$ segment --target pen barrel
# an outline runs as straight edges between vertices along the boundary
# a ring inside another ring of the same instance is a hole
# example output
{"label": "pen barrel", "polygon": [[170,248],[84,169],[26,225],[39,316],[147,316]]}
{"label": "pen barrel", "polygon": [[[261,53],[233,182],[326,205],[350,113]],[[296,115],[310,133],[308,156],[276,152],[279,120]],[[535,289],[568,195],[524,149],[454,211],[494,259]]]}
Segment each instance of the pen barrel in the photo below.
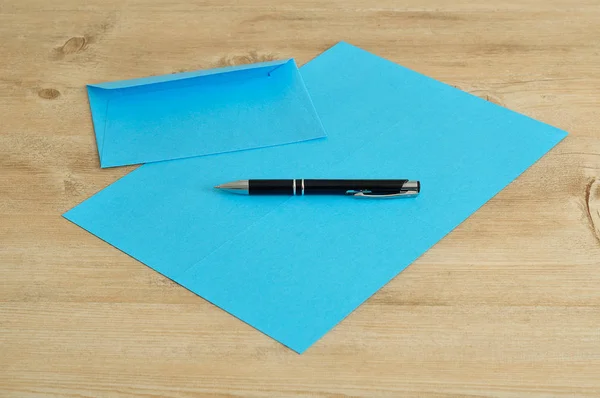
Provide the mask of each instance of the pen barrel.
{"label": "pen barrel", "polygon": [[382,195],[399,193],[404,185],[408,180],[404,179],[400,180],[372,180],[368,179],[360,180],[339,179],[333,180],[311,179],[272,179],[268,180],[248,180],[248,193],[251,195],[294,195],[298,196],[305,195],[342,195],[358,193],[358,192],[371,193]]}
{"label": "pen barrel", "polygon": [[[294,180],[288,179],[276,179],[270,180],[264,179],[266,180],[249,180],[248,191],[249,195],[294,195]],[[301,180],[295,180],[298,182]]]}
{"label": "pen barrel", "polygon": [[408,180],[404,179],[400,180],[343,180],[318,180],[304,179],[304,195],[338,195],[351,194],[357,192],[371,192],[379,194],[392,194],[400,192],[403,186]]}

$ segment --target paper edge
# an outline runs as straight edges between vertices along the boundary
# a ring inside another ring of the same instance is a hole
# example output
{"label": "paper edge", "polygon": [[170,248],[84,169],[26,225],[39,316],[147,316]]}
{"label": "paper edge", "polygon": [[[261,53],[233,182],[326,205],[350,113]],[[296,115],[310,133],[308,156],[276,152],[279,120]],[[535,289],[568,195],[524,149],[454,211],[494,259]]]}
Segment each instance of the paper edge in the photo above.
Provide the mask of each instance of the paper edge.
{"label": "paper edge", "polygon": [[87,199],[62,214],[61,217],[70,223],[92,235],[122,253],[123,253],[135,261],[142,264],[148,268],[153,272],[158,274],[166,278],[213,306],[219,310],[223,311],[227,314],[265,336],[270,340],[287,348],[300,355],[310,347],[312,343],[308,346],[295,348],[268,334],[236,315],[196,292],[182,284],[175,279],[158,271],[150,265],[133,256],[125,250],[113,244],[107,240],[94,233],[89,229],[78,223],[74,218],[69,216],[69,213],[76,207],[84,203]]}
{"label": "paper edge", "polygon": [[[443,236],[432,244],[428,249],[424,251],[401,270],[396,273],[373,292],[370,294],[363,300],[329,328],[320,334],[313,340],[307,346],[302,352],[292,349],[300,354],[301,354],[316,343],[339,325],[354,312],[364,304],[368,300],[376,294],[393,280],[412,265],[426,253],[443,240],[457,228],[471,217],[496,196],[514,182],[518,178],[522,175],[551,151],[567,137],[568,133],[553,126],[549,126],[562,134],[558,135],[554,143],[546,150],[530,164],[499,190],[482,204],[471,212],[468,216],[442,235]],[[283,344],[290,347],[282,342],[281,342]]]}
{"label": "paper edge", "polygon": [[[553,128],[562,132],[566,135],[570,134],[567,131],[540,120],[516,110],[491,102],[476,95],[460,89],[444,81],[432,77],[396,62],[379,55],[374,52],[369,51],[365,49],[344,41],[339,41],[315,57],[315,59],[327,52],[336,48],[337,47],[349,47],[369,56],[378,58],[378,59],[394,66],[400,68],[447,87],[447,88],[471,97],[489,105],[529,119]],[[306,65],[312,61],[312,60],[305,64]]]}

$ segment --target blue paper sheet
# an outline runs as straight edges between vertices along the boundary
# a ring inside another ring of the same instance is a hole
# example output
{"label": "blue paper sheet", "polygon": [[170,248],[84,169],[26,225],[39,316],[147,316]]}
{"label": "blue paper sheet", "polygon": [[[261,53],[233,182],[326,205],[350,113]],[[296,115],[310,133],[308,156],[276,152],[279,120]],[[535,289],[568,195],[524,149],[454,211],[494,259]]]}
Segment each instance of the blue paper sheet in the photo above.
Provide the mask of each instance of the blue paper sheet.
{"label": "blue paper sheet", "polygon": [[110,167],[220,153],[285,144],[324,137],[325,133],[294,61],[294,59],[152,77],[93,85],[88,85],[88,93],[101,167]]}
{"label": "blue paper sheet", "polygon": [[[269,148],[144,165],[65,214],[70,220],[294,350],[301,353],[558,143],[567,133],[458,90],[345,43],[339,43],[300,69],[329,139]],[[422,194],[415,199],[373,200],[338,197],[244,197],[214,191],[215,184],[246,178],[398,178],[419,179],[422,183]]]}

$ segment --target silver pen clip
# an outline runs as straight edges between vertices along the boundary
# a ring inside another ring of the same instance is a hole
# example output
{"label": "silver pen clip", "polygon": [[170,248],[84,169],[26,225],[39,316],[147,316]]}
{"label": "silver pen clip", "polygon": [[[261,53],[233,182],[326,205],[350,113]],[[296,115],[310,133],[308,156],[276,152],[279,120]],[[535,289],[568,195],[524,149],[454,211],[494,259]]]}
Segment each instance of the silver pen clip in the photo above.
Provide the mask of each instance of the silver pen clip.
{"label": "silver pen clip", "polygon": [[350,195],[356,198],[382,199],[403,198],[411,197],[415,197],[420,193],[416,190],[409,190],[401,191],[397,193],[389,194],[375,194],[368,190],[358,191],[353,191],[351,190],[346,192],[347,195]]}

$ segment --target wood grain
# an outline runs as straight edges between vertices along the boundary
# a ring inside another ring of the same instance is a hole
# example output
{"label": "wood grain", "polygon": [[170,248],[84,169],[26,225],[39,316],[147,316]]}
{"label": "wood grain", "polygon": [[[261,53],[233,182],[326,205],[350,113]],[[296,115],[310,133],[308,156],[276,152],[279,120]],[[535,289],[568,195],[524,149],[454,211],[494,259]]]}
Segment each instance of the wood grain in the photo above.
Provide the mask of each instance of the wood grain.
{"label": "wood grain", "polygon": [[[596,0],[510,0],[499,2],[479,0],[383,0],[375,2],[360,0],[249,1],[235,0],[88,0],[2,0],[0,12],[0,397],[39,397],[354,396],[477,397],[600,397],[600,23],[600,3]],[[296,354],[61,218],[61,214],[134,168],[99,169],[84,84],[294,56],[300,65],[342,39],[494,102],[571,132],[569,137],[301,356]]]}

